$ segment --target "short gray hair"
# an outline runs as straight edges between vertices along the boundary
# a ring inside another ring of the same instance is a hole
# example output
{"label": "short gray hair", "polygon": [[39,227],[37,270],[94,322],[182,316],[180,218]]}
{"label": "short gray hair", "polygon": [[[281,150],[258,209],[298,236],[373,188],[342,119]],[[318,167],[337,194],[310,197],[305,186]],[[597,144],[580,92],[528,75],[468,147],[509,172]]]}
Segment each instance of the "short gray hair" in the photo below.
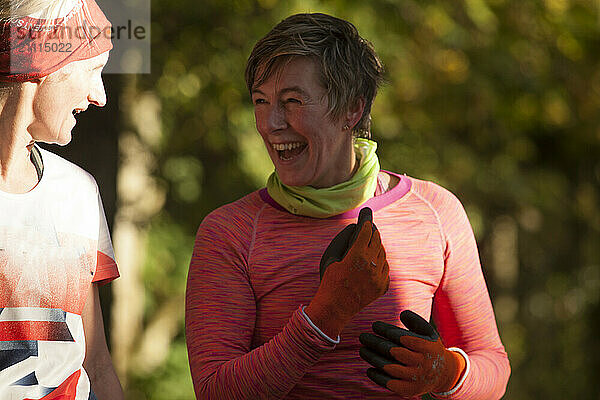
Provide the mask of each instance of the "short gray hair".
{"label": "short gray hair", "polygon": [[361,37],[354,25],[345,20],[321,13],[296,14],[286,18],[278,24],[265,36],[257,42],[248,59],[245,74],[246,84],[250,93],[264,82],[290,60],[295,57],[310,57],[316,60],[320,68],[321,84],[326,89],[331,120],[337,120],[361,98],[365,100],[365,107],[360,120],[353,128],[353,133],[358,136],[370,137],[370,114],[372,103],[383,80],[384,68],[371,43]]}

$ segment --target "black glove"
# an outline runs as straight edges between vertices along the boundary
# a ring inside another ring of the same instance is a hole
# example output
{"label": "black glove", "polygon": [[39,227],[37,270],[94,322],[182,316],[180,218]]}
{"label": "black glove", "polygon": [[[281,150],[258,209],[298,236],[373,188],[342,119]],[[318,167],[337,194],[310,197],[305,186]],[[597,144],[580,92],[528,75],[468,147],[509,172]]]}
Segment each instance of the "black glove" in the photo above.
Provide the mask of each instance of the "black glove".
{"label": "black glove", "polygon": [[[355,241],[363,225],[367,221],[373,221],[372,211],[369,207],[365,207],[360,210],[357,223],[356,224],[352,223],[347,226],[333,238],[329,245],[323,253],[320,263],[320,278],[322,279],[326,269],[331,263],[341,261],[346,255],[349,249]],[[376,226],[373,223],[373,232],[377,230]]]}

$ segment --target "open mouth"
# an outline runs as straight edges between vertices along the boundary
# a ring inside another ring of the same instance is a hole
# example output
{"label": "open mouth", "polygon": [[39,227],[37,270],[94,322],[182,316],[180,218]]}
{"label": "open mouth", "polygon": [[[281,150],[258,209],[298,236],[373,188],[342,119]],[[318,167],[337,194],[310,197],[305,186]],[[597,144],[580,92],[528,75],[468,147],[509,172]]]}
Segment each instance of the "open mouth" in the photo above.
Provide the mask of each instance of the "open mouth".
{"label": "open mouth", "polygon": [[272,144],[272,148],[277,151],[278,155],[281,160],[286,161],[290,160],[299,155],[307,148],[307,144],[302,142],[290,142],[292,143],[278,144]]}
{"label": "open mouth", "polygon": [[74,109],[72,112],[73,116],[75,116],[85,110],[81,109]]}

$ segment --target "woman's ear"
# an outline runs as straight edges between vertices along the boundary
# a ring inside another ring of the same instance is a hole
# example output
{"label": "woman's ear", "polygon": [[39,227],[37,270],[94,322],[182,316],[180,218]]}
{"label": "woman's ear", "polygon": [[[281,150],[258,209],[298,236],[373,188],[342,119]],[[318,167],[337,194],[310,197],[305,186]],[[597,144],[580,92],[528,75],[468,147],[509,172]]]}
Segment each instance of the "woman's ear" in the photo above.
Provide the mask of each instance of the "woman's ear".
{"label": "woman's ear", "polygon": [[347,126],[352,130],[354,129],[356,125],[360,120],[363,114],[365,106],[365,101],[364,97],[360,97],[351,105],[346,113],[344,121]]}

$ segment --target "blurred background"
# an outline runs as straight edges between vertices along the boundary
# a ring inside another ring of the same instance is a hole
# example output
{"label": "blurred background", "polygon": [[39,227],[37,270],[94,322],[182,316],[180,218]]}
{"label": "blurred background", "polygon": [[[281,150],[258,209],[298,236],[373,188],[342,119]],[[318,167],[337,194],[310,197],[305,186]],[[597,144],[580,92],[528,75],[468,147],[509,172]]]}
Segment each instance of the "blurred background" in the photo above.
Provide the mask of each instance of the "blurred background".
{"label": "blurred background", "polygon": [[477,0],[447,1],[416,0],[328,1],[224,0],[154,1],[151,5],[152,73],[147,75],[105,75],[109,105],[81,114],[71,146],[53,149],[90,171],[99,181],[122,277],[101,290],[106,328],[114,360],[128,399],[193,399],[193,393],[184,338],[184,298],[187,271],[197,226],[210,211],[263,186],[273,168],[254,125],[253,110],[243,79],[244,64],[255,42],[286,16],[299,12],[326,12],[353,22],[379,53],[387,69],[388,84],[380,91],[373,108],[373,131],[382,168],[437,182],[455,193],[465,205],[478,242],[484,272],[493,301],[500,333],[513,367],[505,399],[600,399],[598,380],[600,368],[600,70],[600,2],[596,0]]}

